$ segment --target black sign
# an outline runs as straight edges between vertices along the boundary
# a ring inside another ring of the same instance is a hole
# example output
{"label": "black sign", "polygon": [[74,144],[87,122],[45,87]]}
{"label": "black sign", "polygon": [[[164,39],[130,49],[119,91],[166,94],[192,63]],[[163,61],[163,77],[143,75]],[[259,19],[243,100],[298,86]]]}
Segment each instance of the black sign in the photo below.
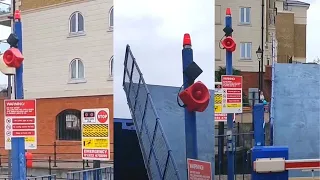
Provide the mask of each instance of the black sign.
{"label": "black sign", "polygon": [[91,117],[95,117],[95,112],[93,111],[87,111],[89,112],[84,112],[84,116],[85,118],[88,117],[88,118]]}

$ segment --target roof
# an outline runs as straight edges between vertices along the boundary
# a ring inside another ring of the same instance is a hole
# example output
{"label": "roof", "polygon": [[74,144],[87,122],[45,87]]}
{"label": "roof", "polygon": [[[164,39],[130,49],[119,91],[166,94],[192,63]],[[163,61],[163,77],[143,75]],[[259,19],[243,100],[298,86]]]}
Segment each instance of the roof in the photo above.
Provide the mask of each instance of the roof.
{"label": "roof", "polygon": [[287,5],[292,6],[296,6],[309,7],[310,5],[311,4],[302,1],[290,0],[286,0]]}

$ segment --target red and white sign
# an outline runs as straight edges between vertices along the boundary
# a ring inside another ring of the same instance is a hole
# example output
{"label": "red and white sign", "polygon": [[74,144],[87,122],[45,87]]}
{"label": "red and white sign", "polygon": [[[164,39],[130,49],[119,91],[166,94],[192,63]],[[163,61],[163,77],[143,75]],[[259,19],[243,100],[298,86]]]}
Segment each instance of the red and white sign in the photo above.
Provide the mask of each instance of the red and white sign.
{"label": "red and white sign", "polygon": [[[110,135],[109,137],[110,132],[108,128],[110,125],[110,114],[108,108],[99,108],[95,109],[84,109],[81,111],[82,133],[81,131],[82,139],[82,159],[87,160],[93,160],[110,161]],[[101,145],[101,141],[106,143],[106,145]],[[91,142],[91,145],[88,145],[88,142]],[[94,143],[99,141],[100,143]]]}
{"label": "red and white sign", "polygon": [[11,147],[11,137],[25,137],[25,149],[37,149],[36,116],[36,100],[4,100],[4,109],[5,115],[4,113],[5,125],[5,149],[10,151]]}
{"label": "red and white sign", "polygon": [[97,149],[83,149],[83,157],[87,159],[87,158],[92,159],[110,159],[109,155],[110,155],[108,148],[107,150]]}
{"label": "red and white sign", "polygon": [[[225,113],[215,113],[215,121],[218,122],[226,122],[227,120],[227,114]],[[236,118],[235,114],[233,114],[233,120],[235,123]]]}
{"label": "red and white sign", "polygon": [[222,113],[242,113],[242,85],[243,83],[242,76],[224,75],[222,77],[223,101],[222,104]]}
{"label": "red and white sign", "polygon": [[108,121],[109,116],[107,112],[104,110],[100,110],[97,115],[97,118],[100,123],[104,123]]}
{"label": "red and white sign", "polygon": [[187,159],[188,171],[188,180],[212,180],[212,173],[211,164],[212,163],[203,161],[192,159]]}

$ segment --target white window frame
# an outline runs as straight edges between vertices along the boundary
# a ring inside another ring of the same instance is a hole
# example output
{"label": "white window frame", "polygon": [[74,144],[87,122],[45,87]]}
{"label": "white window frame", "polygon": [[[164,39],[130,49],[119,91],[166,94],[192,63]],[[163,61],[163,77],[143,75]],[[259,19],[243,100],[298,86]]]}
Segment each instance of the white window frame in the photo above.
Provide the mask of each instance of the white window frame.
{"label": "white window frame", "polygon": [[114,63],[114,56],[112,56],[109,61],[109,79],[111,79],[112,81],[113,77]]}
{"label": "white window frame", "polygon": [[[84,17],[82,13],[78,11],[77,11],[73,13],[72,13],[69,19],[69,33],[71,36],[74,35],[80,35],[78,34],[83,35],[85,32],[85,22]],[[79,26],[79,15],[82,16],[83,22],[83,30],[81,31],[79,31],[78,26],[79,28],[78,24]],[[75,25],[76,31],[74,32],[72,32],[72,27],[71,29],[72,23],[72,17],[75,16],[75,21],[76,21]]]}
{"label": "white window frame", "polygon": [[[85,69],[84,64],[82,60],[78,58],[73,59],[70,63],[69,68],[70,69],[69,72],[69,83],[84,83],[86,82],[85,77]],[[83,66],[83,77],[79,77],[79,62],[81,62]],[[76,71],[76,77],[74,78],[72,78],[72,71],[73,73],[72,64],[75,63],[76,63],[76,67],[75,65]]]}
{"label": "white window frame", "polygon": [[[239,24],[242,25],[250,25],[251,23],[251,7],[240,7],[239,12]],[[242,18],[241,10],[244,9],[244,15],[243,13],[244,18],[244,22],[241,21],[241,16]],[[246,17],[248,9],[249,9],[249,20],[250,21],[246,22],[247,17]]]}
{"label": "white window frame", "polygon": [[[252,60],[252,42],[241,42],[240,45],[240,59],[243,60]],[[245,53],[243,56],[242,51],[242,46],[243,48],[242,44],[244,44],[245,49]],[[250,54],[247,54],[247,49],[250,44]]]}
{"label": "white window frame", "polygon": [[114,7],[112,6],[109,11],[109,19],[108,17],[109,21],[109,30],[112,31],[113,31],[114,25]]}

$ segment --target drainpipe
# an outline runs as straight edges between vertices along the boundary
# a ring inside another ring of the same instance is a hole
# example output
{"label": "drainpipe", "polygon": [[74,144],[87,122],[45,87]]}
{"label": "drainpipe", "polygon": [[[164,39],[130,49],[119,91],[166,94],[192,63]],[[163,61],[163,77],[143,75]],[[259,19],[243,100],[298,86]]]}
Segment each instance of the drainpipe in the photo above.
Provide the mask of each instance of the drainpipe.
{"label": "drainpipe", "polygon": [[[265,5],[264,0],[261,0],[261,28],[261,48],[262,52],[261,59],[261,67],[258,68],[261,68],[261,73],[262,73],[260,81],[261,85],[260,88],[261,86],[261,91],[263,91],[264,87],[263,88],[264,80],[264,69],[263,71],[264,67],[264,46],[265,48],[264,39],[264,20],[265,16],[264,11],[265,13],[264,9]],[[260,97],[260,92],[259,95]]]}

